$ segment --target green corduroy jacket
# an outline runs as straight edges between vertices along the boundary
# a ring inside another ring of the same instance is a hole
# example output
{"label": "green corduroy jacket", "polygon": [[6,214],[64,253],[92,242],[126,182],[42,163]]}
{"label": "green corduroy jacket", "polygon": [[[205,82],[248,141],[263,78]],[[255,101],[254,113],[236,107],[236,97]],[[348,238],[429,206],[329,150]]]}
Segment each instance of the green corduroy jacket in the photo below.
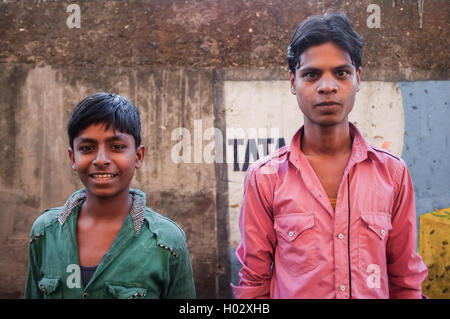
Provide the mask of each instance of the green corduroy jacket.
{"label": "green corduroy jacket", "polygon": [[[24,298],[81,298],[85,299],[96,298],[195,298],[195,292],[191,262],[183,230],[171,220],[162,216],[145,206],[145,194],[139,190],[130,189],[133,198],[142,200],[143,221],[138,232],[135,221],[129,213],[111,247],[103,257],[90,281],[84,287],[81,279],[76,232],[78,215],[81,207],[81,203],[68,210],[69,214],[62,223],[61,219],[62,207],[49,209],[39,216],[34,223],[30,234],[28,274]],[[70,196],[85,192],[83,188]]]}

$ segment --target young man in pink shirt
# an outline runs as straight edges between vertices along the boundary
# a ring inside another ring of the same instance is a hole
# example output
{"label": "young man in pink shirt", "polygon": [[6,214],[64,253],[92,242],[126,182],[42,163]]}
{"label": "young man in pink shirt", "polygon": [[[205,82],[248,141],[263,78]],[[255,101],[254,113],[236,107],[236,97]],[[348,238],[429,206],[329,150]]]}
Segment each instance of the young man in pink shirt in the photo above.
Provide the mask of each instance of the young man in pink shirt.
{"label": "young man in pink shirt", "polygon": [[240,298],[422,298],[421,284],[427,275],[427,269],[416,250],[416,218],[413,186],[408,169],[403,160],[382,149],[368,145],[357,128],[348,121],[360,83],[362,39],[355,31],[350,20],[341,12],[307,19],[296,28],[287,52],[291,89],[304,116],[304,126],[297,131],[290,144],[255,162],[247,171],[240,220],[242,241],[235,254],[242,265],[239,286],[233,286],[234,296]]}

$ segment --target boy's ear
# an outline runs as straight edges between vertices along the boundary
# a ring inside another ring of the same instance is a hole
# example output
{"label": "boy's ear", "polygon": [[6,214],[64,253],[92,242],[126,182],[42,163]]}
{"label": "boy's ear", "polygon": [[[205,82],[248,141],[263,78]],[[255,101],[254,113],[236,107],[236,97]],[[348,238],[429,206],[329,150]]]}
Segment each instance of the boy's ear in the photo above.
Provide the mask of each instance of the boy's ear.
{"label": "boy's ear", "polygon": [[136,153],[136,163],[135,167],[138,169],[139,168],[143,165],[143,162],[145,154],[145,146],[143,145],[141,145],[137,148]]}
{"label": "boy's ear", "polygon": [[68,153],[71,164],[72,169],[75,171],[76,171],[76,166],[74,157],[74,153],[71,147],[68,148]]}

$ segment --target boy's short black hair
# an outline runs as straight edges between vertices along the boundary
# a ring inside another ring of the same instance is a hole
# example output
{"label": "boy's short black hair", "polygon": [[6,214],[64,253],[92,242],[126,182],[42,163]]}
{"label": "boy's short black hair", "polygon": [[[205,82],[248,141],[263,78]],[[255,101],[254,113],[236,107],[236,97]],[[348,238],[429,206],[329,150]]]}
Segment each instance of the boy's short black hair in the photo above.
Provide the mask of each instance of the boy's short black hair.
{"label": "boy's short black hair", "polygon": [[287,50],[287,57],[289,68],[295,76],[296,69],[300,63],[300,56],[308,47],[322,44],[328,42],[333,42],[343,50],[349,53],[351,60],[357,70],[361,65],[361,61],[363,41],[360,35],[353,29],[353,25],[350,19],[342,12],[326,13],[321,16],[314,16],[307,19],[300,23],[295,30]]}
{"label": "boy's short black hair", "polygon": [[113,129],[134,136],[136,149],[141,143],[141,128],[139,112],[133,103],[125,97],[111,93],[99,92],[87,97],[77,104],[72,113],[67,126],[70,147],[73,149],[73,142],[75,138],[79,133],[90,125],[104,123],[107,129],[112,125]]}

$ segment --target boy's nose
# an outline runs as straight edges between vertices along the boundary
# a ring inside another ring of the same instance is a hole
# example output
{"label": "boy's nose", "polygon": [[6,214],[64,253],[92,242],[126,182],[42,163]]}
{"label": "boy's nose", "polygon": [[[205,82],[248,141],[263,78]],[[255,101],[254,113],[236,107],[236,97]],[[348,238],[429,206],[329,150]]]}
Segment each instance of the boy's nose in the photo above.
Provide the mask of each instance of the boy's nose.
{"label": "boy's nose", "polygon": [[96,166],[101,166],[108,165],[110,164],[110,160],[107,153],[103,148],[99,148],[96,156],[93,163]]}

